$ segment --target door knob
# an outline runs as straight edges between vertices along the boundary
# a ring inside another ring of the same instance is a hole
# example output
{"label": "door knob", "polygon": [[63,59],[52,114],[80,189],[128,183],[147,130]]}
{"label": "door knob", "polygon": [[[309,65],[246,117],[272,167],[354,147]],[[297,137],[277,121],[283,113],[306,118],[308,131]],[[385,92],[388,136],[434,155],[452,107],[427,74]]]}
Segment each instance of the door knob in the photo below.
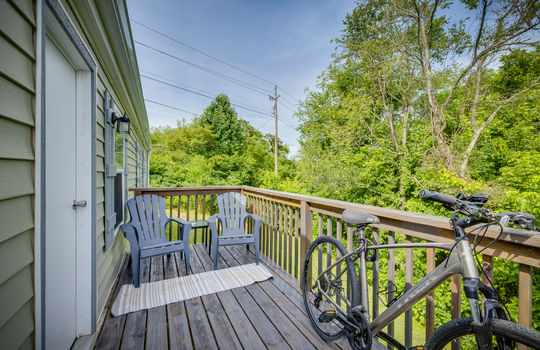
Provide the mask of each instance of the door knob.
{"label": "door knob", "polygon": [[77,207],[86,207],[87,203],[87,201],[85,200],[78,201],[74,200],[72,205],[73,209],[77,209]]}

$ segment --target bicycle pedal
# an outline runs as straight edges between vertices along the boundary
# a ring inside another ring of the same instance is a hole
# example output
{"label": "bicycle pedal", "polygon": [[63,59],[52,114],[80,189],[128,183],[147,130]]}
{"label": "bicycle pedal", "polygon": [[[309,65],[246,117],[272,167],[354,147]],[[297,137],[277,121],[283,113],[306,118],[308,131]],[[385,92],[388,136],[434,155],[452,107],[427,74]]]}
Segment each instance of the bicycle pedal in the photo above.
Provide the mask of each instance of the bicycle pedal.
{"label": "bicycle pedal", "polygon": [[326,310],[326,311],[320,314],[319,317],[319,322],[323,323],[327,323],[333,321],[337,316],[336,312],[333,310]]}
{"label": "bicycle pedal", "polygon": [[410,350],[423,350],[424,348],[424,346],[413,346],[408,348]]}

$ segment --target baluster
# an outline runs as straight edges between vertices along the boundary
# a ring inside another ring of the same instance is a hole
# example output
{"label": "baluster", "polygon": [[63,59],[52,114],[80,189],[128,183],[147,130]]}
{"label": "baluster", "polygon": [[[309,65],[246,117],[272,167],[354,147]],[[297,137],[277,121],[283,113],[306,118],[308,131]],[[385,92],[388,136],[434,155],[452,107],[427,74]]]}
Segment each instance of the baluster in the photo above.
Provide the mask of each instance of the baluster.
{"label": "baluster", "polygon": [[[322,244],[319,244],[317,248],[318,248],[317,254],[318,258],[318,267],[317,272],[318,270],[317,277],[318,275],[319,277],[323,270],[322,267],[322,257],[323,253],[322,248]],[[323,234],[323,217],[321,213],[318,213],[318,237],[321,237]]]}
{"label": "baluster", "polygon": [[190,221],[190,197],[192,196],[188,195],[187,194],[186,207],[186,220]]}
{"label": "baluster", "polygon": [[[379,258],[373,262],[373,269],[372,273],[373,277],[372,292],[373,294],[372,299],[373,307],[372,305],[373,314],[373,318],[377,317],[379,313],[379,300],[378,296],[379,288]],[[374,246],[379,244],[379,229],[374,226],[372,230],[373,242]],[[373,255],[374,254],[378,254],[378,251],[374,251]]]}
{"label": "baluster", "polygon": [[261,198],[262,218],[263,222],[262,226],[263,238],[261,242],[261,250],[267,257],[268,255],[267,243],[268,237],[268,231],[267,233],[268,225],[268,220],[267,209],[266,200],[262,199]]}
{"label": "baluster", "polygon": [[[181,216],[181,196],[178,196],[178,202],[177,213],[177,217],[180,218]],[[177,238],[179,241],[180,237],[180,225],[177,225]]]}
{"label": "baluster", "polygon": [[[336,238],[341,244],[342,240],[342,219],[337,217],[336,222]],[[338,277],[341,273],[341,263],[336,266],[336,274]],[[338,259],[341,257],[341,253],[336,248],[336,259]],[[338,295],[337,302],[337,303],[341,305],[341,299]]]}
{"label": "baluster", "polygon": [[[388,277],[388,293],[387,300],[392,300],[395,296],[395,249],[388,249],[388,272],[387,270]],[[389,230],[388,235],[388,244],[395,244],[395,233]],[[393,337],[394,335],[394,322],[392,321],[388,326],[388,334]]]}
{"label": "baluster", "polygon": [[286,236],[287,226],[286,215],[287,207],[283,205],[280,208],[280,214],[282,218],[281,221],[282,224],[281,229],[281,246],[280,253],[281,251],[280,260],[280,266],[286,269],[287,261],[287,253],[286,255],[287,249],[286,245],[287,241]]}
{"label": "baluster", "polygon": [[[532,309],[532,270],[531,266],[523,264],[519,264],[519,269],[518,306],[518,323],[526,327],[531,327]],[[523,349],[524,350],[528,348],[520,344],[517,345],[519,350]]]}
{"label": "baluster", "polygon": [[[353,228],[347,225],[347,251],[352,251],[353,241]],[[349,301],[351,299],[350,294],[350,286],[348,282],[347,285],[347,297]]]}
{"label": "baluster", "polygon": [[[206,195],[203,195],[202,208],[202,220],[206,220]],[[203,236],[204,244],[207,245],[208,239],[208,230],[209,229],[205,228],[203,230]]]}
{"label": "baluster", "polygon": [[[214,194],[210,195],[210,216],[214,215]],[[211,246],[212,238],[210,230],[208,230],[209,238],[208,243],[208,247],[209,255],[211,252]],[[219,233],[219,226],[215,226],[218,231]],[[217,225],[219,225],[218,223]]]}
{"label": "baluster", "polygon": [[295,241],[294,250],[294,254],[295,258],[294,261],[294,276],[299,280],[300,280],[299,269],[299,261],[303,262],[304,257],[301,255],[300,250],[299,223],[299,215],[298,208],[295,208],[294,211],[295,215],[294,224],[294,230],[295,236],[294,243]]}
{"label": "baluster", "polygon": [[[173,198],[172,194],[169,198],[169,217],[172,217],[173,203]],[[172,223],[169,223],[169,241],[173,240],[172,239]]]}
{"label": "baluster", "polygon": [[288,271],[291,275],[293,272],[292,270],[293,252],[292,248],[293,232],[292,230],[293,226],[292,207],[288,207],[288,220],[289,224],[288,235]]}
{"label": "baluster", "polygon": [[[198,197],[200,196],[196,195],[195,196],[195,221],[199,220],[198,219],[198,206],[199,202]],[[197,242],[197,235],[199,231],[197,228],[194,233],[194,244],[198,243]]]}
{"label": "baluster", "polygon": [[[327,216],[327,220],[326,234],[329,236],[333,236],[332,221],[332,217],[328,215]],[[331,249],[327,249],[327,267],[331,265],[331,257],[332,253]]]}
{"label": "baluster", "polygon": [[[434,310],[434,305],[435,293],[433,292],[426,296],[426,340],[433,333],[434,329],[434,323],[435,319]],[[426,274],[428,274],[435,269],[435,250],[432,248],[428,248],[426,252]]]}
{"label": "baluster", "polygon": [[[412,287],[413,279],[413,252],[412,248],[407,248],[406,251],[405,281],[405,289],[408,290]],[[410,309],[405,312],[405,347],[411,347],[412,343],[412,330],[413,326],[412,313],[412,309]],[[406,243],[413,243],[413,237],[406,235]]]}
{"label": "baluster", "polygon": [[273,261],[276,262],[278,261],[278,205],[274,201],[273,206],[273,233],[272,231],[273,237],[273,254],[272,252],[273,257]]}

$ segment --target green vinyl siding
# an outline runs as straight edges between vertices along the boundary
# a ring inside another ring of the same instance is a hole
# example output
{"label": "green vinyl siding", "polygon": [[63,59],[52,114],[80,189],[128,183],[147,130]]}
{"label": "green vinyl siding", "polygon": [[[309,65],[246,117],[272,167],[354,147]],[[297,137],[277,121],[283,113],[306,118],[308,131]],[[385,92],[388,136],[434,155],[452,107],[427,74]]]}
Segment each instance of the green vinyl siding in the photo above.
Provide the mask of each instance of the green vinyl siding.
{"label": "green vinyl siding", "polygon": [[0,0],[0,228],[0,296],[0,346],[5,349],[34,348],[34,289],[33,285],[34,273],[34,174],[35,169],[34,136],[35,48],[34,44],[35,24],[34,3],[30,0],[9,1]]}

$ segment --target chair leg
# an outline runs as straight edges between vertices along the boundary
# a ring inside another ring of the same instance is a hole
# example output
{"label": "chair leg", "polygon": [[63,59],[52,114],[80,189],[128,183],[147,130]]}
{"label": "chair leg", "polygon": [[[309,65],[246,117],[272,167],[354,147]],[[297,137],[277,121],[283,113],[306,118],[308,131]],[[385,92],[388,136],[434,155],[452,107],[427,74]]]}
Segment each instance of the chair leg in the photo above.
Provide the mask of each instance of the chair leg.
{"label": "chair leg", "polygon": [[135,288],[139,288],[140,286],[140,257],[138,252],[132,252],[131,257],[131,264],[133,277],[133,281]]}
{"label": "chair leg", "polygon": [[186,249],[184,254],[185,258],[186,274],[187,275],[191,274],[190,273],[190,248]]}
{"label": "chair leg", "polygon": [[212,257],[214,264],[214,270],[217,270],[218,252],[218,246],[216,241],[216,244],[213,244],[212,249]]}
{"label": "chair leg", "polygon": [[255,255],[256,265],[260,264],[259,263],[259,248],[257,243],[254,244]]}

